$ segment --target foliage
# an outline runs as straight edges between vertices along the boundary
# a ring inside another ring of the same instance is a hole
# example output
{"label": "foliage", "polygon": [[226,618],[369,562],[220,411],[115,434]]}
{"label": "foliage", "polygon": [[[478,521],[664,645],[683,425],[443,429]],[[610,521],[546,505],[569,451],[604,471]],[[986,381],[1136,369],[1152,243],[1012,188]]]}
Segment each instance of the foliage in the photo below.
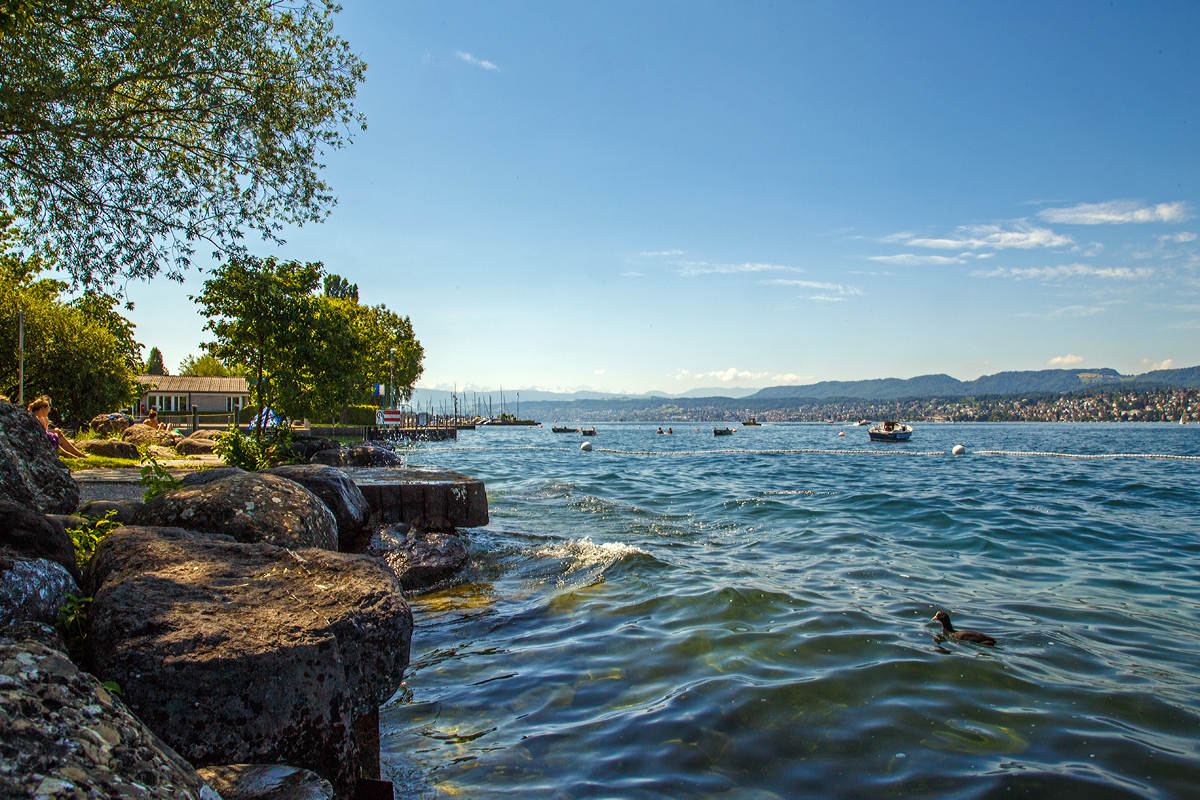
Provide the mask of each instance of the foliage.
{"label": "foliage", "polygon": [[158,463],[154,457],[145,457],[142,462],[140,484],[145,487],[142,498],[146,501],[171,491],[179,487],[180,483],[167,469]]}
{"label": "foliage", "polygon": [[[134,339],[134,324],[115,310],[119,300],[111,296],[92,290],[87,290],[70,304],[104,327],[113,337],[117,344],[119,351],[131,369],[135,371],[140,370],[142,345]],[[166,374],[165,370],[156,374]],[[161,352],[158,359],[161,365]],[[155,347],[152,352],[157,351]]]}
{"label": "foliage", "polygon": [[350,300],[357,303],[359,299],[358,284],[352,284],[346,279],[334,274],[325,275],[323,283],[324,295],[335,299]]}
{"label": "foliage", "polygon": [[133,325],[114,311],[110,300],[99,295],[64,302],[61,296],[68,286],[59,281],[37,277],[51,263],[40,258],[26,256],[12,249],[17,233],[11,228],[11,217],[0,216],[0,392],[16,399],[20,383],[20,362],[18,340],[18,311],[25,311],[25,392],[28,399],[45,393],[51,397],[58,415],[81,421],[133,402],[139,393],[132,362],[139,346],[132,339]]}
{"label": "foliage", "polygon": [[149,375],[158,375],[162,376],[168,374],[166,369],[161,351],[156,347],[152,347],[146,361],[144,372]]}
{"label": "foliage", "polygon": [[347,407],[346,424],[357,426],[375,426],[377,406],[373,405],[351,405]]}
{"label": "foliage", "polygon": [[397,390],[407,398],[422,371],[423,349],[414,336],[411,321],[381,306],[366,307],[354,300],[316,293],[323,284],[323,264],[239,256],[216,268],[196,300],[216,341],[204,345],[222,363],[245,363],[254,406],[271,408],[287,418],[334,419],[347,403],[369,398],[371,384],[390,382],[393,347]]}
{"label": "foliage", "polygon": [[229,430],[217,440],[214,449],[226,465],[248,470],[264,469],[292,459],[292,452],[290,448],[292,437],[290,426],[285,425],[268,427],[262,437],[253,437],[243,433],[235,426],[231,426]]}
{"label": "foliage", "polygon": [[122,525],[116,520],[116,510],[109,510],[103,518],[95,519],[92,525],[66,529],[73,543],[77,563],[84,565],[89,561],[96,547],[103,538]]}
{"label": "foliage", "polygon": [[180,280],[201,242],[226,255],[237,252],[246,229],[276,242],[282,225],[322,221],[336,200],[318,175],[322,154],[350,143],[352,128],[366,125],[351,103],[367,67],[332,30],[338,5],[330,0],[61,0],[57,2],[20,2],[17,17],[0,12],[0,25],[11,32],[0,39],[0,174],[4,201],[27,220],[29,246],[59,253],[72,279],[86,285],[153,276],[165,266],[170,277]]}
{"label": "foliage", "polygon": [[244,368],[236,364],[232,367],[228,367],[213,355],[205,353],[198,357],[188,356],[180,364],[178,374],[184,376],[215,377],[229,377],[243,374]]}
{"label": "foliage", "polygon": [[75,664],[86,667],[89,661],[87,650],[88,612],[92,597],[81,597],[68,593],[56,619],[56,627],[67,646],[68,654]]}

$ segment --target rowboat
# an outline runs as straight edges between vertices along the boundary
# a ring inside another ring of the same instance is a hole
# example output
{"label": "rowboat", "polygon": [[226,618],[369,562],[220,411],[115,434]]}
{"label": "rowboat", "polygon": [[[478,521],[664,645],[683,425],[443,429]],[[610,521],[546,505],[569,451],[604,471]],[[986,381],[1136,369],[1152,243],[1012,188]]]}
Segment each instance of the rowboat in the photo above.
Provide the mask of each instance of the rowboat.
{"label": "rowboat", "polygon": [[586,436],[593,436],[597,435],[597,431],[594,427],[592,428],[585,428],[580,431],[581,435]]}
{"label": "rowboat", "polygon": [[908,441],[914,431],[910,425],[889,421],[880,423],[870,428],[868,432],[871,441],[882,441],[887,442]]}
{"label": "rowboat", "polygon": [[560,426],[552,426],[552,433],[573,433],[578,431],[578,429],[568,427]]}
{"label": "rowboat", "polygon": [[714,436],[722,436],[731,435],[734,433],[734,429],[728,428],[713,428]]}

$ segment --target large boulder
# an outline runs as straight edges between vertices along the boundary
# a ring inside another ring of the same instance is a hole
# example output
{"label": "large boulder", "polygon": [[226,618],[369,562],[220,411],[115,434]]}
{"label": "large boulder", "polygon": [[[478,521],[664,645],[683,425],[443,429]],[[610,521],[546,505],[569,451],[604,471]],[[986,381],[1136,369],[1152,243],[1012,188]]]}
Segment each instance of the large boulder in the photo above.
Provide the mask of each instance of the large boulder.
{"label": "large boulder", "polygon": [[430,589],[443,584],[463,569],[469,561],[468,549],[459,537],[453,534],[417,531],[404,524],[381,526],[373,535],[366,553],[377,559],[393,572],[406,592],[416,592]]}
{"label": "large boulder", "polygon": [[186,456],[191,455],[206,455],[215,453],[216,440],[205,438],[196,438],[194,439],[189,437],[181,440],[176,446],[176,450]]}
{"label": "large boulder", "polygon": [[87,454],[106,458],[135,459],[141,458],[137,447],[133,444],[116,438],[105,440],[88,440],[76,442],[76,446]]}
{"label": "large boulder", "polygon": [[206,440],[215,441],[225,434],[226,430],[208,429],[197,429],[186,438],[194,440]]}
{"label": "large boulder", "polygon": [[295,482],[269,474],[246,473],[233,475],[204,484],[183,487],[148,500],[134,519],[139,526],[181,527],[196,531],[226,534],[243,543],[265,542],[295,549],[315,547],[337,551],[337,525],[332,513],[314,494]]}
{"label": "large boulder", "polygon": [[198,766],[244,763],[287,763],[311,769],[332,783],[340,796],[349,795],[359,771],[352,720],[373,712],[399,688],[409,655],[413,619],[394,576],[371,558],[313,549],[294,551],[265,544],[239,544],[224,536],[200,535],[178,529],[129,527],[114,531],[99,545],[89,567],[89,585],[95,597],[90,610],[90,637],[96,673],[104,680],[117,680],[131,709],[190,762]]}
{"label": "large boulder", "polygon": [[0,557],[0,628],[15,622],[36,622],[52,624],[57,620],[59,610],[67,601],[67,595],[80,595],[80,590],[76,582],[62,565],[45,559],[12,559]]}
{"label": "large boulder", "polygon": [[203,469],[187,472],[180,480],[181,487],[196,486],[209,483],[235,475],[243,475],[247,472],[240,467],[226,466]]}
{"label": "large boulder", "polygon": [[174,448],[183,437],[179,434],[167,430],[155,429],[141,423],[135,423],[126,429],[122,435],[122,439],[139,447],[143,445],[156,444]]}
{"label": "large boulder", "polygon": [[332,800],[334,795],[332,786],[325,780],[311,771],[280,764],[240,764],[201,768],[198,771],[208,785],[218,792],[223,800]]}
{"label": "large boulder", "polygon": [[36,513],[25,507],[0,499],[0,557],[15,560],[45,559],[60,564],[77,583],[81,581],[81,574],[75,558],[74,546],[62,523],[55,519]]}
{"label": "large boulder", "polygon": [[109,512],[113,512],[113,520],[122,525],[128,525],[133,524],[137,511],[144,504],[140,501],[127,500],[123,501],[101,500],[94,500],[86,503],[80,507],[78,514],[95,520],[102,520],[107,518]]}
{"label": "large boulder", "polygon": [[152,444],[146,446],[146,456],[158,460],[174,460],[180,458],[180,453],[173,448],[162,445]]}
{"label": "large boulder", "polygon": [[56,444],[48,437],[44,428],[27,410],[13,403],[0,401],[0,498],[35,509],[42,513],[69,513],[74,511],[79,502],[79,488],[66,467],[59,458]]}
{"label": "large boulder", "polygon": [[315,453],[331,449],[340,449],[338,440],[308,436],[293,436],[290,446],[295,458],[308,463]]}
{"label": "large boulder", "polygon": [[119,413],[105,413],[94,416],[87,426],[101,436],[118,436],[134,423],[133,419],[127,415]]}
{"label": "large boulder", "polygon": [[339,550],[343,552],[356,552],[359,535],[370,517],[371,509],[357,485],[342,471],[333,467],[316,464],[301,464],[273,467],[262,472],[297,482],[316,495],[332,512],[337,524]]}
{"label": "large boulder", "polygon": [[309,459],[311,463],[339,467],[373,468],[378,467],[398,467],[402,465],[403,461],[400,455],[389,449],[373,445],[358,445],[351,447],[323,450],[316,453]]}
{"label": "large boulder", "polygon": [[165,744],[92,676],[79,670],[63,653],[33,641],[4,638],[7,632],[0,629],[0,798],[34,797],[96,798],[220,800],[191,766]]}

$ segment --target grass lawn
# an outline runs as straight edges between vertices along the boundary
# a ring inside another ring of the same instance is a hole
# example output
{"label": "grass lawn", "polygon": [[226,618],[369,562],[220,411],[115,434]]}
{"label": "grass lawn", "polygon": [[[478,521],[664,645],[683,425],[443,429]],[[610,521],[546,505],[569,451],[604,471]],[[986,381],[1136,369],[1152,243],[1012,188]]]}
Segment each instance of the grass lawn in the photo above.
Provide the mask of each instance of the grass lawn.
{"label": "grass lawn", "polygon": [[[144,465],[140,459],[126,459],[91,456],[86,458],[61,458],[62,462],[67,465],[71,473],[95,469],[130,468],[139,469]],[[204,469],[213,468],[214,464],[210,463],[203,464],[198,462],[194,464],[171,465],[169,469]]]}

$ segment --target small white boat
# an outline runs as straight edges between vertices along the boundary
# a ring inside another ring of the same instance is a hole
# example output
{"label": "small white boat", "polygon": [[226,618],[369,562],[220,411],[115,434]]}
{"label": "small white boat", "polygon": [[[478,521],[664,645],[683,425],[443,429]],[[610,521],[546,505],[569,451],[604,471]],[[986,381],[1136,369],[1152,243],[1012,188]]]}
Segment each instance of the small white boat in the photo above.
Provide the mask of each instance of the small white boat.
{"label": "small white boat", "polygon": [[887,442],[908,441],[913,432],[913,428],[906,424],[888,421],[877,424],[868,430],[870,441],[882,441]]}
{"label": "small white boat", "polygon": [[854,423],[854,426],[858,427],[859,426],[866,426],[871,424],[871,421],[863,419],[865,420],[860,420]]}

